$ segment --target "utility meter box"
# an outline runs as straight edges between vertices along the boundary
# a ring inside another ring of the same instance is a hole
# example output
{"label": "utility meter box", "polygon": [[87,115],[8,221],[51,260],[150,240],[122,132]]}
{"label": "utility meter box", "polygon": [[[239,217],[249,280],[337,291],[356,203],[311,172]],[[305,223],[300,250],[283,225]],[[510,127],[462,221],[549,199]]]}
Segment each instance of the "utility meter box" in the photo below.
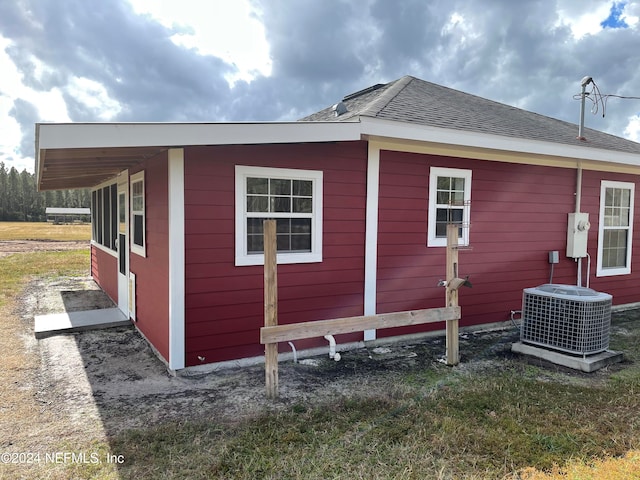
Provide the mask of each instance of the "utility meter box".
{"label": "utility meter box", "polygon": [[569,213],[568,216],[567,243],[567,257],[574,258],[582,258],[587,256],[587,250],[588,232],[590,228],[589,217],[589,213]]}

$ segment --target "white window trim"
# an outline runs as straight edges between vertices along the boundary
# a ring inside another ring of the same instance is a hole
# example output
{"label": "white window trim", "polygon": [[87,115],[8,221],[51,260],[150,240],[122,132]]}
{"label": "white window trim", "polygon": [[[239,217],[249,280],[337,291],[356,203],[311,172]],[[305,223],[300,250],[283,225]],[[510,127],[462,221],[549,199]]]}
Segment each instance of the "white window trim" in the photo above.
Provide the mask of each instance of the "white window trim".
{"label": "white window trim", "polygon": [[235,170],[235,266],[264,265],[264,254],[248,254],[246,240],[247,236],[246,227],[246,177],[282,178],[296,180],[311,180],[313,185],[311,252],[289,253],[277,253],[277,264],[315,263],[322,262],[322,228],[323,222],[322,218],[323,208],[323,172],[319,171],[263,167],[257,167],[236,165]]}
{"label": "white window trim", "polygon": [[428,223],[428,228],[427,247],[446,247],[447,239],[436,237],[436,203],[437,179],[439,176],[465,178],[465,183],[463,217],[463,224],[468,228],[462,228],[462,235],[458,240],[459,245],[464,246],[469,246],[469,240],[470,208],[472,171],[465,169],[446,168],[440,167],[431,167],[429,177]]}
{"label": "white window trim", "polygon": [[[130,176],[129,193],[129,208],[130,222],[129,220],[130,229],[129,236],[130,252],[146,258],[146,246],[147,242],[146,233],[146,185],[144,171],[142,171]],[[143,223],[143,245],[141,246],[134,243],[134,227],[135,229],[133,218],[133,184],[142,181],[143,211],[142,209]]]}
{"label": "white window trim", "polygon": [[[633,235],[634,206],[635,184],[631,182],[625,182],[601,180],[599,220],[596,276],[599,277],[607,276],[624,275],[631,273],[631,262]],[[630,215],[628,231],[628,243],[626,263],[626,267],[618,268],[602,268],[603,255],[604,227],[605,201],[607,188],[621,188],[630,190]]]}

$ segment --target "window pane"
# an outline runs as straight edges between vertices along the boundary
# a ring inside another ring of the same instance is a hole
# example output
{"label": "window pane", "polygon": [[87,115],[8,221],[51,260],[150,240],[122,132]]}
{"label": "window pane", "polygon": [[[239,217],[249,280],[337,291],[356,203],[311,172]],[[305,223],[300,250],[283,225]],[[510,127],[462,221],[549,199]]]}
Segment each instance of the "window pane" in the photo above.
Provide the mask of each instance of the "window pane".
{"label": "window pane", "polygon": [[133,217],[134,226],[133,231],[133,244],[140,246],[144,246],[144,235],[143,216],[141,215],[134,214]]}
{"label": "window pane", "polygon": [[286,234],[282,234],[277,235],[277,251],[290,251],[290,235]]}
{"label": "window pane", "polygon": [[452,178],[452,190],[460,191],[464,191],[464,187],[465,179],[463,178]]}
{"label": "window pane", "polygon": [[311,234],[311,219],[291,219],[291,233],[300,233]]}
{"label": "window pane", "polygon": [[268,194],[268,178],[247,178],[247,194]]}
{"label": "window pane", "polygon": [[630,207],[630,190],[628,189],[622,189],[621,194],[621,205],[625,207]]}
{"label": "window pane", "polygon": [[[463,209],[459,208],[438,208],[436,211],[436,237],[446,238],[447,232],[447,224],[452,223],[461,224],[463,220]],[[460,228],[459,236],[462,236],[462,231]]]}
{"label": "window pane", "polygon": [[437,194],[437,201],[436,199],[437,204],[442,205],[451,203],[450,202],[450,192],[446,191],[438,191]]}
{"label": "window pane", "polygon": [[247,212],[268,212],[268,196],[247,196]]}
{"label": "window pane", "polygon": [[612,188],[607,188],[605,191],[605,205],[607,206],[611,206],[613,205],[613,201],[614,189]]}
{"label": "window pane", "polygon": [[293,183],[293,195],[298,196],[312,196],[312,181],[294,180]]}
{"label": "window pane", "polygon": [[290,233],[291,229],[290,223],[290,219],[277,219],[276,222],[276,232],[279,233]]}
{"label": "window pane", "polygon": [[264,249],[263,235],[262,234],[258,235],[247,235],[247,243],[248,253],[263,253]]}
{"label": "window pane", "polygon": [[293,212],[298,213],[312,213],[312,198],[293,198]]}
{"label": "window pane", "polygon": [[144,208],[143,185],[143,181],[139,181],[132,184],[132,211],[142,211]]}
{"label": "window pane", "polygon": [[603,232],[603,249],[602,264],[603,268],[613,268],[626,267],[627,253],[627,239],[628,231],[625,229],[608,229]]}
{"label": "window pane", "polygon": [[252,234],[256,234],[263,235],[263,225],[264,219],[260,218],[247,218],[247,233]]}
{"label": "window pane", "polygon": [[103,201],[103,245],[111,249],[111,206],[110,191],[110,187],[105,187],[102,189]]}
{"label": "window pane", "polygon": [[111,189],[110,193],[111,197],[111,248],[116,251],[117,240],[118,218],[118,207],[117,188],[117,184],[115,184],[110,187]]}
{"label": "window pane", "polygon": [[97,242],[97,206],[96,191],[93,191],[92,194],[91,202],[92,224],[92,239]]}
{"label": "window pane", "polygon": [[449,177],[438,177],[437,182],[437,189],[440,190],[450,190],[451,182],[451,178]]}
{"label": "window pane", "polygon": [[119,204],[118,208],[119,214],[119,232],[123,234],[126,233],[126,212],[125,205],[126,199],[124,193],[119,193]]}
{"label": "window pane", "polygon": [[291,240],[291,249],[295,251],[311,251],[311,234],[306,234],[304,235],[292,235]]}
{"label": "window pane", "polygon": [[457,191],[452,193],[452,204],[457,205],[463,205],[464,203],[464,192],[459,192]]}
{"label": "window pane", "polygon": [[102,235],[103,231],[102,227],[103,227],[102,223],[103,213],[102,191],[98,189],[97,194],[97,202],[96,217],[97,232],[96,241],[101,244],[103,243],[103,237]]}
{"label": "window pane", "polygon": [[291,195],[291,185],[292,181],[283,179],[270,179],[271,186],[270,191],[270,195]]}
{"label": "window pane", "polygon": [[291,212],[291,197],[271,197],[271,212],[278,212],[282,213],[283,212],[287,213]]}

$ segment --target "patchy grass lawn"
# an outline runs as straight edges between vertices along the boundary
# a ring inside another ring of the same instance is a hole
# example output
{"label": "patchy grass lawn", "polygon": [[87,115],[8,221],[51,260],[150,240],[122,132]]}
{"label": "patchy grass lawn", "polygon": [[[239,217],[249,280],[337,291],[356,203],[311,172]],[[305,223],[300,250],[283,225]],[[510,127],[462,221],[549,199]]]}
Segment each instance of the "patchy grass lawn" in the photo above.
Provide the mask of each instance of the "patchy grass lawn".
{"label": "patchy grass lawn", "polygon": [[615,315],[612,348],[625,350],[627,361],[595,376],[527,362],[516,356],[490,359],[489,364],[474,358],[455,370],[442,365],[390,375],[388,387],[353,398],[337,396],[334,402],[317,404],[295,404],[283,411],[259,413],[230,425],[211,420],[170,423],[154,428],[125,432],[110,440],[113,451],[127,452],[127,461],[119,471],[125,478],[141,478],[336,479],[503,479],[640,479],[640,368],[637,363],[640,329],[637,324],[638,312]]}
{"label": "patchy grass lawn", "polygon": [[0,240],[40,240],[63,241],[89,241],[91,237],[91,224],[68,224],[56,225],[44,222],[0,222]]}
{"label": "patchy grass lawn", "polygon": [[[58,406],[48,402],[40,374],[40,359],[34,338],[25,321],[16,313],[17,297],[30,278],[37,276],[86,276],[89,268],[89,248],[80,250],[59,252],[39,252],[27,254],[15,254],[0,258],[0,347],[2,363],[0,370],[0,479],[17,479],[46,478],[50,479],[91,478],[83,473],[75,476],[74,467],[62,463],[48,462],[45,456],[57,452],[70,451],[69,443],[100,452],[109,447],[99,428],[90,424],[78,425],[68,421],[67,417],[58,414]],[[101,473],[97,478],[118,478],[114,465],[103,464]],[[18,453],[30,454],[31,456],[16,457]]]}
{"label": "patchy grass lawn", "polygon": [[526,361],[515,355],[486,354],[481,358],[471,358],[455,369],[438,364],[388,373],[388,388],[372,389],[366,394],[349,398],[338,393],[332,402],[311,402],[260,411],[229,423],[212,418],[205,421],[188,418],[138,430],[131,430],[105,437],[97,425],[69,422],[67,417],[56,414],[56,406],[40,403],[37,378],[39,355],[25,346],[26,325],[11,308],[29,277],[36,276],[86,274],[89,260],[88,250],[15,254],[0,259],[0,344],[3,367],[0,372],[0,452],[75,452],[96,453],[101,460],[112,452],[126,454],[125,463],[0,464],[0,479],[28,478],[303,479],[585,479],[640,479],[640,312],[614,314],[611,348],[625,351],[625,363],[591,375]]}
{"label": "patchy grass lawn", "polygon": [[[473,371],[466,374],[447,373],[435,383],[417,384],[414,376],[404,379],[401,390],[397,385],[362,398],[339,399],[328,405],[296,405],[286,412],[260,415],[232,426],[218,425],[215,421],[166,425],[160,428],[128,432],[112,441],[113,450],[128,452],[127,461],[121,471],[126,478],[271,478],[313,479],[332,478],[385,479],[470,478],[486,479],[521,478],[625,479],[640,478],[640,390],[640,370],[630,365],[596,387],[584,376],[567,373],[551,373],[543,368],[506,360],[502,370]],[[637,332],[633,334],[635,345],[639,340]]]}

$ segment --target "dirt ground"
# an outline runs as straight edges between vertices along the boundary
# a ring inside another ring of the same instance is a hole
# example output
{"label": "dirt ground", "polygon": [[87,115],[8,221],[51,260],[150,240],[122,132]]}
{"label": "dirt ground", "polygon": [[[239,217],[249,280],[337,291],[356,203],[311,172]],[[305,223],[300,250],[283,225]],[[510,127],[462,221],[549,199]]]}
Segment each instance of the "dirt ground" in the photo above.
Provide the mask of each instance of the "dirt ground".
{"label": "dirt ground", "polygon": [[[340,362],[331,361],[327,355],[303,360],[296,364],[291,361],[280,364],[280,398],[275,403],[265,400],[264,367],[260,365],[222,370],[205,374],[170,375],[145,341],[132,326],[61,335],[35,341],[32,331],[34,315],[92,308],[104,308],[114,306],[90,278],[36,279],[29,284],[20,302],[19,313],[24,322],[24,340],[30,350],[38,353],[40,358],[39,385],[43,386],[39,394],[43,403],[59,405],[75,421],[94,419],[100,421],[108,432],[115,433],[123,429],[135,428],[171,420],[211,418],[224,422],[252,416],[266,409],[275,409],[296,403],[317,402],[341,396],[362,393],[376,387],[388,389],[389,374],[422,365],[432,365],[436,368],[446,368],[438,360],[444,353],[443,339],[437,337],[419,345],[397,345],[343,352]],[[505,349],[509,346],[502,342],[503,333],[492,335],[494,349]]]}
{"label": "dirt ground", "polygon": [[37,251],[62,251],[79,249],[88,247],[88,241],[59,241],[27,240],[0,240],[0,257],[16,253],[21,253]]}
{"label": "dirt ground", "polygon": [[[276,410],[296,404],[316,404],[338,398],[384,391],[392,395],[403,383],[393,381],[397,376],[415,373],[422,383],[433,381],[433,388],[439,388],[436,380],[448,375],[465,375],[480,370],[499,367],[506,358],[515,358],[509,349],[519,334],[515,327],[500,331],[463,334],[460,340],[461,364],[450,368],[442,363],[445,348],[443,336],[431,337],[412,344],[382,345],[343,352],[339,363],[329,359],[328,354],[298,362],[289,361],[280,363],[280,398],[274,402],[265,400],[264,365],[221,370],[210,373],[172,376],[134,327],[122,327],[63,335],[36,340],[33,333],[33,319],[35,315],[113,306],[111,302],[90,278],[36,278],[27,287],[17,303],[15,314],[21,319],[20,334],[26,352],[37,359],[35,368],[15,372],[15,388],[31,391],[38,405],[52,416],[79,430],[93,431],[96,438],[113,435],[126,429],[144,427],[169,421],[208,419],[223,423],[232,423],[252,417],[268,410]],[[597,372],[589,377],[590,381],[598,380]],[[52,242],[40,242],[43,250]],[[576,379],[588,377],[576,372]],[[63,247],[56,242],[55,248]],[[12,251],[20,246],[11,246]]]}

